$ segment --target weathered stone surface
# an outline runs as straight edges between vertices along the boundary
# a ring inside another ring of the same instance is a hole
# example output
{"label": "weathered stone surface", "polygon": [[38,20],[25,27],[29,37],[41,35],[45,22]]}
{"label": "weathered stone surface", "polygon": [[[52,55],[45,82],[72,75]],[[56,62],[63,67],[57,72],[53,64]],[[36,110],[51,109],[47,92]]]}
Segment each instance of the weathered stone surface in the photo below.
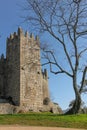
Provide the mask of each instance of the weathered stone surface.
{"label": "weathered stone surface", "polygon": [[63,114],[63,112],[59,105],[56,103],[52,103],[51,108],[51,112],[55,114],[57,113],[58,114]]}
{"label": "weathered stone surface", "polygon": [[[50,111],[51,107],[49,104],[51,103],[44,104],[45,100],[50,98],[49,97],[48,81],[48,77],[46,69],[42,72],[41,70],[40,55],[40,44],[39,39],[38,37],[34,38],[33,34],[29,35],[27,31],[25,34],[21,28],[18,28],[18,33],[14,32],[14,34],[11,34],[9,38],[7,38],[6,57],[5,59],[3,55],[2,56],[0,60],[0,96],[10,100],[9,102],[16,106],[18,106],[20,111],[42,111],[46,109],[48,111]],[[50,103],[50,100],[49,101]]]}
{"label": "weathered stone surface", "polygon": [[0,114],[13,114],[14,108],[14,106],[8,103],[0,103]]}

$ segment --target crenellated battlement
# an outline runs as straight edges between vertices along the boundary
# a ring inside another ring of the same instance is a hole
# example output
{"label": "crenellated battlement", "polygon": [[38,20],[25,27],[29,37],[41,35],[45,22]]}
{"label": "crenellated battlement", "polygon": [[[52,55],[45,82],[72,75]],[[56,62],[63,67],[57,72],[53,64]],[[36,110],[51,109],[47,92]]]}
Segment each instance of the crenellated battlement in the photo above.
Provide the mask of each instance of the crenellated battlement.
{"label": "crenellated battlement", "polygon": [[39,37],[37,36],[34,37],[33,33],[29,34],[27,30],[25,33],[22,29],[22,28],[19,27],[17,32],[15,32],[12,34],[9,35],[11,36],[7,38],[7,43],[8,43],[13,40],[16,39],[26,38],[26,39],[30,40],[39,41]]}

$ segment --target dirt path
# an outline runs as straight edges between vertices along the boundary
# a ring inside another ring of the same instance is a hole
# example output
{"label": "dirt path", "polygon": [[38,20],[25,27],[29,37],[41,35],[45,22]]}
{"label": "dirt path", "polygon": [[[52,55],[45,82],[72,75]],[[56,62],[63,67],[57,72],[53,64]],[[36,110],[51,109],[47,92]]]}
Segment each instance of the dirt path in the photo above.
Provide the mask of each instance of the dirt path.
{"label": "dirt path", "polygon": [[[72,129],[68,128],[64,128],[54,127],[34,127],[28,126],[30,127],[26,126],[28,127],[23,126],[25,127],[19,126],[0,126],[0,130],[79,130],[79,129],[75,129],[71,128]],[[86,130],[84,129],[80,129],[81,130]]]}

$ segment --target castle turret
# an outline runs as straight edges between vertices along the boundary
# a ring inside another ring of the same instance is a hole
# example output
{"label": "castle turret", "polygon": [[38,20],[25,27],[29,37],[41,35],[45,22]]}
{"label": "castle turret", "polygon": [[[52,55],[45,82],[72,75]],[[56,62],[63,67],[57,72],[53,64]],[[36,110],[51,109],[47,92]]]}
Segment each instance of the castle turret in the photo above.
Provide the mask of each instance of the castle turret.
{"label": "castle turret", "polygon": [[[10,35],[10,38],[7,39],[7,56],[8,74],[8,79],[6,96],[8,97],[11,96],[15,104],[23,107],[23,106],[30,110],[35,110],[35,111],[39,110],[43,108],[43,89],[43,84],[44,82],[47,86],[46,81],[47,83],[47,72],[46,70],[44,71],[45,81],[43,81],[41,69],[40,56],[40,48],[39,37],[38,39],[37,35],[35,39],[33,34],[28,35],[30,34],[27,32],[24,34],[23,30],[20,28],[18,28],[18,32]],[[45,94],[45,91],[44,92]]]}
{"label": "castle turret", "polygon": [[15,32],[12,34],[7,38],[6,53],[6,58],[5,60],[4,55],[1,56],[0,61],[0,96],[4,96],[4,98],[11,100],[10,104],[11,102],[13,105],[20,106],[18,107],[25,110],[26,111],[30,111],[28,110],[35,111],[43,111],[44,105],[48,106],[47,102],[49,98],[48,80],[48,76],[47,71],[45,68],[43,72],[41,71],[40,54],[40,42],[38,36],[35,37],[32,33],[30,35],[27,31],[25,32],[19,27],[17,32]]}
{"label": "castle turret", "polygon": [[29,34],[26,30],[25,34],[21,28],[18,28],[18,31],[11,34],[10,35],[7,39],[6,52],[6,57],[5,59],[3,53],[0,58],[0,100],[1,98],[0,103],[4,101],[1,99],[5,99],[4,102],[8,104],[8,107],[3,104],[4,105],[0,105],[0,113],[12,113],[16,108],[20,110],[28,111],[51,111],[54,106],[52,102],[50,100],[48,85],[48,74],[46,69],[43,70],[45,71],[41,71],[40,52],[40,42],[38,36],[34,37],[34,36],[31,32],[30,36]]}

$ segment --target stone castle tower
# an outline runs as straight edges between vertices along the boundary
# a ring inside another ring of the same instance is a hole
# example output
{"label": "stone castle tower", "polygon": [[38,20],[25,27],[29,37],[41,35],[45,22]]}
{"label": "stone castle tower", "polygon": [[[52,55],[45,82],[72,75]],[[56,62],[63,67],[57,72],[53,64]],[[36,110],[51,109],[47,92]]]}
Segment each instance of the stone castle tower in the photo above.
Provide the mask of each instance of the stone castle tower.
{"label": "stone castle tower", "polygon": [[40,58],[40,44],[39,39],[36,35],[36,38],[34,38],[33,34],[31,34],[29,35],[27,31],[25,34],[21,28],[18,28],[18,31],[13,34],[12,33],[8,39],[7,37],[6,53],[6,57],[5,59],[3,53],[0,59],[0,114],[17,113],[21,111],[26,111],[24,112],[31,111],[36,111],[34,112],[43,111],[50,111],[58,113],[61,113],[61,110],[58,104],[52,103],[50,100],[50,98],[48,86],[48,77],[47,70],[42,71],[41,67]]}
{"label": "stone castle tower", "polygon": [[12,100],[12,102],[15,106],[19,106],[22,107],[27,110],[38,111],[42,111],[44,105],[48,105],[49,96],[48,83],[48,79],[47,72],[45,69],[43,73],[41,70],[40,55],[40,44],[39,39],[36,35],[36,38],[34,38],[33,34],[31,34],[29,35],[27,31],[25,34],[21,28],[18,28],[18,33],[14,32],[14,34],[11,34],[9,38],[7,38],[6,57],[5,59],[3,55],[2,54],[0,61],[0,95],[1,99],[3,96],[4,98]]}

